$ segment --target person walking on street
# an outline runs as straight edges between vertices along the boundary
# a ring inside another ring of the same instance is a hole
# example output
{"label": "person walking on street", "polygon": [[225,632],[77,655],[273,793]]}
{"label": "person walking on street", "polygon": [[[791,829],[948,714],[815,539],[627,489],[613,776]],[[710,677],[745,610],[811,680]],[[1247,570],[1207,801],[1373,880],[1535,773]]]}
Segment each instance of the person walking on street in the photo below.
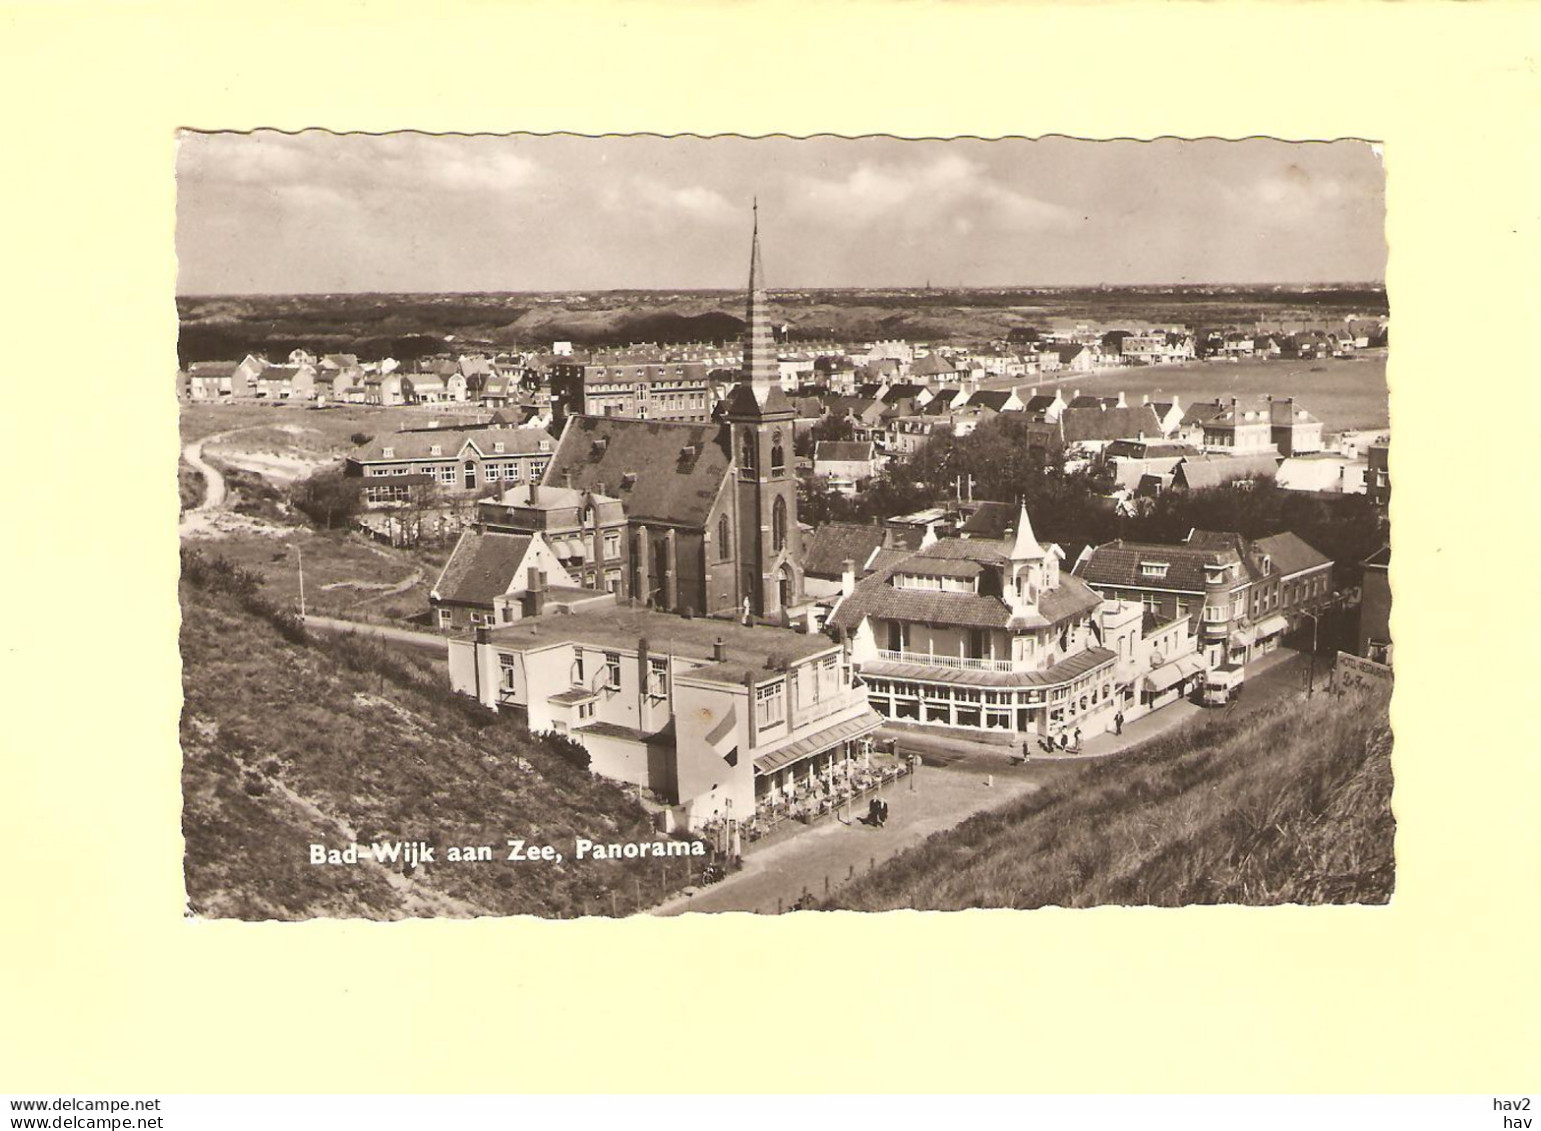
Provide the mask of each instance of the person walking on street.
{"label": "person walking on street", "polygon": [[1082,743],[1082,731],[1080,727],[1077,727],[1074,732],[1074,744],[1075,748],[1079,749]]}
{"label": "person walking on street", "polygon": [[1121,736],[1125,719],[1123,712],[1121,710],[1116,713],[1114,721],[1115,723],[1115,734]]}

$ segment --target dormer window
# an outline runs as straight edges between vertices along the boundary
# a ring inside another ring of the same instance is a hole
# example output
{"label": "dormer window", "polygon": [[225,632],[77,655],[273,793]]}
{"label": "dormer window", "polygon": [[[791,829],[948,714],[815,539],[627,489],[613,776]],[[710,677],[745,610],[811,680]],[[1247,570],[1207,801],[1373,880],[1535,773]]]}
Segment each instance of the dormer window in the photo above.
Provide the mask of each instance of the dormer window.
{"label": "dormer window", "polygon": [[1140,566],[1140,576],[1145,579],[1159,580],[1164,579],[1167,575],[1169,564],[1164,562],[1157,562],[1141,561]]}
{"label": "dormer window", "polygon": [[501,441],[495,441],[493,447],[494,453],[501,454],[505,452],[505,443]]}
{"label": "dormer window", "polygon": [[540,439],[538,446],[538,450],[542,452],[546,452],[550,450],[550,441],[547,439]]}
{"label": "dormer window", "polygon": [[443,452],[442,445],[438,444],[435,444],[430,446],[430,455],[435,456],[442,456]]}

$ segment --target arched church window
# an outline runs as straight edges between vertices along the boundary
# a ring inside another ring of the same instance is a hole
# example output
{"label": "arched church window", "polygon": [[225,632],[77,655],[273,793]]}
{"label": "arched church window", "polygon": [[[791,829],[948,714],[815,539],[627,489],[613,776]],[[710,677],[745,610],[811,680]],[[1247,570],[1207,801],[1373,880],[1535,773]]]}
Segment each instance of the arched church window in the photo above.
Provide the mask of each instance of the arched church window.
{"label": "arched church window", "polygon": [[782,440],[782,434],[778,429],[773,436],[773,443],[771,451],[771,466],[772,474],[784,474],[785,466],[784,450]]}
{"label": "arched church window", "polygon": [[748,429],[742,433],[740,463],[741,469],[752,472],[756,469],[757,464],[755,438],[754,433]]}
{"label": "arched church window", "polygon": [[773,549],[777,551],[783,550],[786,544],[787,524],[787,511],[785,499],[778,497],[773,506],[773,520],[772,524],[773,540]]}
{"label": "arched church window", "polygon": [[730,523],[727,515],[722,515],[717,525],[718,561],[727,561],[731,557],[730,534]]}

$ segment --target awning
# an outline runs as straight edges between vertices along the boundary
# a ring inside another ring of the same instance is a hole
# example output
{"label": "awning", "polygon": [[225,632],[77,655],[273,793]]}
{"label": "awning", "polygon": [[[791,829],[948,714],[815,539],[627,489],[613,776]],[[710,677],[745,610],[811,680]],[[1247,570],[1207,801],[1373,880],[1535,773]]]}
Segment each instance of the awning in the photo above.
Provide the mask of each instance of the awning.
{"label": "awning", "polygon": [[755,772],[762,774],[769,773],[813,755],[821,753],[842,742],[861,737],[878,729],[882,724],[882,718],[869,708],[863,714],[823,729],[811,735],[797,740],[755,759]]}
{"label": "awning", "polygon": [[1258,638],[1264,638],[1282,633],[1289,629],[1289,621],[1283,616],[1276,615],[1268,618],[1258,624],[1256,630]]}
{"label": "awning", "polygon": [[1186,679],[1201,673],[1206,669],[1202,658],[1195,655],[1187,655],[1156,668],[1146,675],[1144,689],[1155,694],[1164,691]]}
{"label": "awning", "polygon": [[1249,628],[1239,630],[1232,634],[1229,643],[1231,647],[1248,647],[1255,643],[1258,638],[1258,628],[1254,626]]}

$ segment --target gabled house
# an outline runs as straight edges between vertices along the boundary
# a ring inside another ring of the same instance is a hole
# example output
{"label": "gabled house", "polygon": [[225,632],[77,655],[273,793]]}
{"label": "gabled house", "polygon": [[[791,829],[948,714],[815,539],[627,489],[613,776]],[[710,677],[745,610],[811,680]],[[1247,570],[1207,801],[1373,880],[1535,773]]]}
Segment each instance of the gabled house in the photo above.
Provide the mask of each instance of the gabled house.
{"label": "gabled house", "polygon": [[967,402],[968,408],[980,411],[988,415],[1009,412],[1023,412],[1026,406],[1020,397],[1016,388],[1005,390],[981,390],[972,394]]}
{"label": "gabled house", "polygon": [[1323,449],[1323,423],[1291,397],[1276,399],[1269,397],[1269,404],[1272,442],[1279,453],[1286,457],[1318,452]]}
{"label": "gabled house", "polygon": [[813,462],[813,475],[827,479],[832,490],[854,495],[861,485],[879,473],[883,460],[872,441],[819,441],[815,447]]}
{"label": "gabled house", "polygon": [[463,531],[430,593],[430,608],[434,623],[440,628],[461,630],[486,625],[511,624],[558,608],[573,609],[608,593],[579,587],[562,566],[540,533],[502,533],[474,527]]}

